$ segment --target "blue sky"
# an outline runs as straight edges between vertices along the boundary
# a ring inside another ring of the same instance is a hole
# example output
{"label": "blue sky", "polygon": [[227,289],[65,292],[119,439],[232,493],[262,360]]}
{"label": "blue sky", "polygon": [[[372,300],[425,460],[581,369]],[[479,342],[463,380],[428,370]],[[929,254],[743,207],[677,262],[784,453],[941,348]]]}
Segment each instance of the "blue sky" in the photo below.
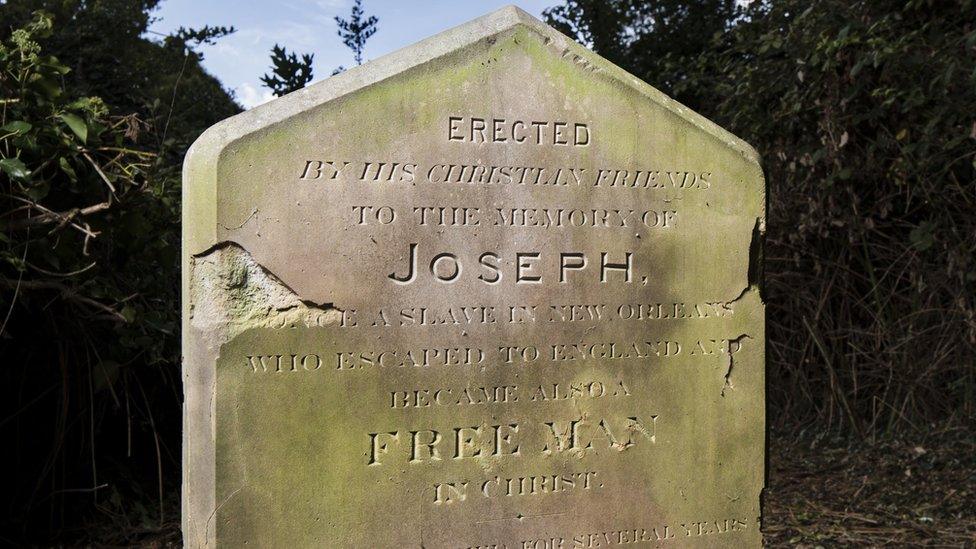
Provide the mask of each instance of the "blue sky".
{"label": "blue sky", "polygon": [[[200,27],[206,24],[237,27],[236,33],[202,49],[206,69],[219,78],[226,88],[234,92],[239,102],[248,108],[271,99],[270,93],[258,79],[270,69],[269,52],[276,42],[292,51],[315,54],[314,69],[315,81],[327,77],[339,64],[348,67],[354,64],[351,53],[337,37],[334,15],[348,16],[353,0],[164,0],[155,15],[158,19],[150,29],[155,32],[168,33],[181,26]],[[368,42],[366,52],[368,59],[375,58],[514,2],[507,0],[364,0],[365,11],[379,18],[378,32]],[[558,0],[524,0],[514,3],[539,18],[543,9],[562,2]]]}

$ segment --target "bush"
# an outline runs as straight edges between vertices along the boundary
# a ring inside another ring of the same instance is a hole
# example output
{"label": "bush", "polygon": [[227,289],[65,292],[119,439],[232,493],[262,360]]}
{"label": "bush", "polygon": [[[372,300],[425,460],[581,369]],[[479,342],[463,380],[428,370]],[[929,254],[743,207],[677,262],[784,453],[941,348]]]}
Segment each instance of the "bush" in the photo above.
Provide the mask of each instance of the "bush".
{"label": "bush", "polygon": [[[618,62],[755,145],[762,156],[769,186],[768,237],[765,254],[770,417],[783,426],[814,424],[816,429],[867,432],[925,428],[926,422],[950,419],[972,420],[976,409],[976,111],[976,6],[971,0],[839,1],[764,0],[728,13],[705,29],[689,7],[711,2],[571,1],[550,16],[580,39],[595,45],[605,42],[592,31],[626,36],[622,51],[614,51]],[[699,41],[650,58],[641,53],[642,44],[664,27]]]}
{"label": "bush", "polygon": [[[5,360],[0,380],[6,410],[0,418],[0,435],[10,440],[11,475],[2,500],[5,527],[19,529],[3,537],[41,542],[70,539],[96,517],[117,525],[116,531],[135,536],[177,522],[180,457],[181,383],[179,364],[179,228],[180,166],[185,149],[206,126],[240,110],[219,84],[199,67],[199,56],[190,49],[192,40],[207,40],[227,29],[185,30],[158,43],[141,38],[153,3],[110,0],[99,2],[24,0],[0,6],[0,59],[0,355]],[[35,7],[52,7],[51,12],[28,12]],[[110,102],[90,94],[109,92]],[[115,535],[118,544],[134,541]]]}

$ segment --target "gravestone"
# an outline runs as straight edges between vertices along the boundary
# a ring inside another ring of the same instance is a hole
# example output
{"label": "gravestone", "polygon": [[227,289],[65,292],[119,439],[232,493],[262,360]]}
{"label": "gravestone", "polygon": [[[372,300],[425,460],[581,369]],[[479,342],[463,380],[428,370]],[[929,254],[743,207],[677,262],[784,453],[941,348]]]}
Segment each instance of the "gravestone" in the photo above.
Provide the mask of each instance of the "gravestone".
{"label": "gravestone", "polygon": [[628,546],[760,546],[760,496],[764,483],[764,309],[758,285],[764,224],[764,182],[755,151],[744,142],[516,8],[506,8],[225,121],[208,130],[189,151],[184,170],[183,304],[185,411],[183,510],[185,543],[191,547],[491,547],[547,549]]}

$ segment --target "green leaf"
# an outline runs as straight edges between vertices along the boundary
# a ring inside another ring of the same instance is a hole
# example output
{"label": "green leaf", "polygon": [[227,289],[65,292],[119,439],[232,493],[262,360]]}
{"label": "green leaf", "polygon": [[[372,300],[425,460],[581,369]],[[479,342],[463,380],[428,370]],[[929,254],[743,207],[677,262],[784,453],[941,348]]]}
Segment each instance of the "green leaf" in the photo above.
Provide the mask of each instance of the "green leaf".
{"label": "green leaf", "polygon": [[121,313],[127,322],[131,323],[135,320],[136,316],[136,309],[130,305],[126,305],[122,310]]}
{"label": "green leaf", "polygon": [[50,185],[48,181],[43,181],[38,184],[29,187],[25,192],[29,197],[36,201],[40,201],[48,195],[50,191]]}
{"label": "green leaf", "polygon": [[920,251],[924,251],[930,248],[934,245],[935,241],[934,231],[936,227],[934,222],[929,221],[924,221],[910,231],[909,238],[912,244]]}
{"label": "green leaf", "polygon": [[74,169],[70,164],[64,156],[59,159],[59,165],[62,171],[69,177],[72,182],[76,182],[78,180],[77,175]]}
{"label": "green leaf", "polygon": [[50,56],[43,65],[44,66],[49,68],[62,75],[68,74],[71,70],[70,68],[57,62],[56,58]]}
{"label": "green leaf", "polygon": [[45,78],[37,74],[37,78],[32,78],[30,85],[42,93],[47,100],[55,100],[63,94],[63,90],[58,82],[50,78]]}
{"label": "green leaf", "polygon": [[23,181],[27,181],[30,176],[30,172],[22,161],[17,157],[0,159],[0,169],[12,179]]}
{"label": "green leaf", "polygon": [[89,124],[89,133],[93,135],[97,138],[109,128],[97,122],[93,122]]}
{"label": "green leaf", "polygon": [[4,255],[3,259],[13,266],[17,271],[21,272],[26,270],[26,265],[24,260],[20,257],[9,255]]}
{"label": "green leaf", "polygon": [[64,113],[59,116],[78,138],[84,143],[87,141],[88,129],[84,120],[80,117],[71,113]]}
{"label": "green leaf", "polygon": [[2,127],[0,127],[0,131],[7,133],[22,134],[27,133],[33,126],[29,123],[23,121],[17,120],[19,121],[13,121],[7,124]]}

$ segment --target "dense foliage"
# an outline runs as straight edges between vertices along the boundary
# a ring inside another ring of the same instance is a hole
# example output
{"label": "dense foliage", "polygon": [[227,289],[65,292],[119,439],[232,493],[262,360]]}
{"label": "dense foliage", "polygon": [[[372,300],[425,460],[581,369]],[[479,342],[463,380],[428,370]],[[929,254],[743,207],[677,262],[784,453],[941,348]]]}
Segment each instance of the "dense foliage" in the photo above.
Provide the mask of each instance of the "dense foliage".
{"label": "dense foliage", "polygon": [[[769,186],[768,237],[766,255],[771,420],[788,425],[814,424],[817,431],[848,430],[863,434],[892,429],[923,429],[929,421],[952,419],[972,420],[976,411],[976,114],[976,4],[972,0],[754,1],[746,9],[722,2],[572,0],[549,12],[550,19],[575,37],[754,144],[762,156]],[[685,38],[669,49],[669,37]]]}
{"label": "dense foliage", "polygon": [[0,381],[5,412],[0,417],[0,437],[17,442],[5,446],[11,469],[1,502],[4,525],[14,538],[30,530],[57,532],[63,527],[76,527],[98,514],[128,526],[153,527],[178,517],[161,515],[160,499],[176,495],[179,467],[180,385],[179,366],[179,225],[180,165],[185,149],[205,127],[240,110],[218,82],[201,70],[194,46],[232,31],[219,28],[185,29],[155,42],[144,37],[155,1],[24,1],[0,5],[0,352],[5,364]]}
{"label": "dense foliage", "polygon": [[[742,18],[743,13],[736,0],[655,0],[568,0],[563,4],[549,9],[545,13],[549,23],[559,30],[581,42],[611,61],[661,89],[673,93],[678,91],[677,84],[686,80],[694,69],[690,62],[711,51],[714,39],[723,36]],[[704,102],[694,90],[684,86],[680,100],[690,105]]]}

